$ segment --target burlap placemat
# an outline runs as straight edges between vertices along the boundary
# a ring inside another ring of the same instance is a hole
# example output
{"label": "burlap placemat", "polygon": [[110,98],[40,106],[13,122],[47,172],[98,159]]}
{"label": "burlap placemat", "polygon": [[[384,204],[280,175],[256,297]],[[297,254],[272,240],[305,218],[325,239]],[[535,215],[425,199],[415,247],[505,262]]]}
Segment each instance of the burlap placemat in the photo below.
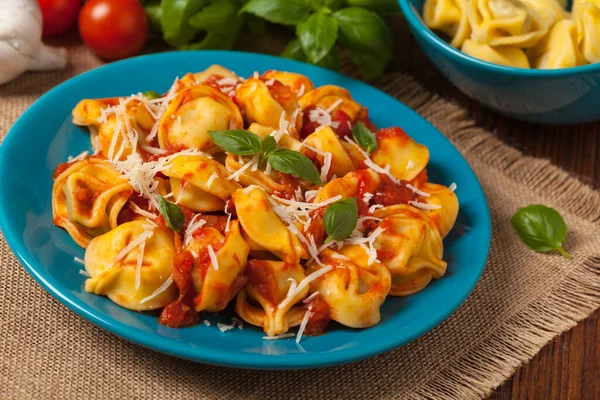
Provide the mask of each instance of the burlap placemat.
{"label": "burlap placemat", "polygon": [[[472,399],[486,396],[556,335],[568,329],[600,306],[600,195],[548,162],[524,156],[475,126],[465,115],[464,111],[427,91],[408,75],[397,73],[385,77],[375,84],[415,109],[449,137],[467,159],[481,181],[489,201],[493,223],[493,236],[489,260],[484,273],[474,292],[455,314],[427,335],[397,350],[366,361],[328,369],[297,371],[255,371],[220,368],[180,360],[138,347],[101,330],[74,314],[44,291],[21,267],[2,239],[0,247],[0,399],[36,398],[53,399],[90,398],[113,399],[159,398],[178,399],[419,399]],[[557,255],[541,255],[528,250],[517,238],[510,225],[510,218],[517,208],[532,203],[543,203],[557,208],[567,220],[569,232],[565,247],[576,257],[571,262]],[[28,74],[0,88],[0,132],[3,136],[26,107],[41,94],[66,78],[101,64],[81,47],[72,47],[71,66],[64,72]]]}

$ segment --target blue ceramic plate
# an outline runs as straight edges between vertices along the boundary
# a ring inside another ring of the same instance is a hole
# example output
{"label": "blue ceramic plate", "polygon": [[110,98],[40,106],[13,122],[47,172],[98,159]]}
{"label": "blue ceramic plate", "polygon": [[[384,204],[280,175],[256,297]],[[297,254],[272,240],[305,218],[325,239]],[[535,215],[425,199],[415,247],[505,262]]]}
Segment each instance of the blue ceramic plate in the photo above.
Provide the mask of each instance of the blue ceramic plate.
{"label": "blue ceramic plate", "polygon": [[[0,226],[11,248],[29,273],[51,294],[76,313],[102,328],[130,341],[154,350],[186,359],[225,366],[270,369],[323,367],[364,359],[398,347],[422,335],[446,319],[469,295],[482,273],[489,249],[491,229],[489,212],[481,186],[467,162],[445,137],[413,111],[386,94],[366,84],[321,68],[285,59],[262,55],[214,51],[188,52],[165,53],[134,58],[100,67],[75,77],[46,93],[19,118],[0,147]],[[318,86],[326,84],[338,85],[350,90],[355,99],[368,108],[373,122],[380,127],[401,126],[407,133],[430,149],[431,159],[428,169],[432,181],[448,185],[455,181],[461,208],[455,231],[463,231],[461,235],[451,233],[445,241],[445,258],[448,262],[448,273],[418,294],[404,298],[388,298],[382,308],[382,321],[372,328],[359,330],[335,326],[327,334],[317,337],[306,337],[297,345],[293,339],[264,341],[262,330],[248,326],[223,333],[215,326],[216,322],[230,323],[232,314],[208,315],[211,326],[200,325],[182,329],[173,329],[157,324],[157,314],[133,312],[120,307],[104,297],[86,293],[83,289],[85,277],[78,273],[82,266],[74,262],[74,256],[83,257],[84,253],[62,229],[53,226],[51,208],[52,170],[69,156],[91,148],[87,131],[72,125],[71,110],[82,98],[109,97],[149,90],[167,91],[175,77],[190,71],[201,71],[212,64],[220,64],[246,77],[256,70],[279,69],[305,74]]]}

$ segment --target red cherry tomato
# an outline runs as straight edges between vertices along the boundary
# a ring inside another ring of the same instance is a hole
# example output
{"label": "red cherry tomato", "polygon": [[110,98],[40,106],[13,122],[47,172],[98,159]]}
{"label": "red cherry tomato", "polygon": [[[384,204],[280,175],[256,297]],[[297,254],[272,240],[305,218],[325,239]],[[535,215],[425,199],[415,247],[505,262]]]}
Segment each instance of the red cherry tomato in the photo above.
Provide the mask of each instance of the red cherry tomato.
{"label": "red cherry tomato", "polygon": [[42,13],[43,21],[43,36],[52,36],[59,35],[65,32],[70,28],[75,25],[79,11],[81,7],[81,0],[37,0]]}
{"label": "red cherry tomato", "polygon": [[81,10],[78,23],[80,35],[87,46],[100,57],[109,60],[115,60],[133,56],[140,52],[148,36],[148,24],[144,10],[140,3],[136,0],[87,0]]}

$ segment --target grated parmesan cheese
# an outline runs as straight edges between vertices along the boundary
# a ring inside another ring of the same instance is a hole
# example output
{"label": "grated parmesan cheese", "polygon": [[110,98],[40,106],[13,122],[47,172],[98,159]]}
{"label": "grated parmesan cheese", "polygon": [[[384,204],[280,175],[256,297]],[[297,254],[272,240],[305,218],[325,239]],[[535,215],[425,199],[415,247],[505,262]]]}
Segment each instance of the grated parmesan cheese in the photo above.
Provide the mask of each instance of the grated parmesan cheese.
{"label": "grated parmesan cheese", "polygon": [[218,270],[219,269],[219,265],[217,257],[212,245],[209,244],[207,247],[208,253],[214,270]]}
{"label": "grated parmesan cheese", "polygon": [[209,321],[205,319],[203,322],[205,326],[210,327],[211,325],[210,321]]}
{"label": "grated parmesan cheese", "polygon": [[165,282],[150,295],[140,301],[141,305],[142,304],[161,294],[163,292],[168,289],[173,282],[172,276],[169,276]]}
{"label": "grated parmesan cheese", "polygon": [[457,188],[457,184],[453,182],[448,188],[450,191],[455,192],[455,191]]}
{"label": "grated parmesan cheese", "polygon": [[192,218],[189,223],[184,236],[184,246],[188,246],[191,242],[193,238],[193,233],[198,229],[205,225],[206,221],[203,219],[199,219],[203,217],[202,216],[201,214],[197,214],[192,217]]}
{"label": "grated parmesan cheese", "polygon": [[219,322],[218,324],[217,322],[217,327],[218,327],[220,331],[224,333],[235,328],[231,325],[227,325]]}
{"label": "grated parmesan cheese", "polygon": [[232,213],[231,213],[227,211],[229,204],[229,199],[228,199],[225,204],[224,209],[225,214],[229,215],[228,216],[226,223],[226,225],[224,231],[226,234],[229,230],[229,226],[231,221]]}
{"label": "grated parmesan cheese", "polygon": [[328,152],[326,152],[324,157],[323,160],[323,168],[322,166],[320,177],[322,182],[325,183],[327,182],[327,176],[331,167],[332,157],[332,153]]}
{"label": "grated parmesan cheese", "polygon": [[440,205],[432,204],[428,204],[415,201],[410,200],[412,201],[407,202],[411,205],[417,208],[425,210],[429,210],[440,209],[441,207]]}
{"label": "grated parmesan cheese", "polygon": [[337,100],[325,110],[326,112],[330,114],[333,111],[341,104],[343,100],[340,98]]}
{"label": "grated parmesan cheese", "polygon": [[86,272],[88,271],[83,270],[79,270],[79,274],[80,274],[87,277],[92,277]]}
{"label": "grated parmesan cheese", "polygon": [[74,261],[81,264],[84,264],[84,260],[78,257],[74,257]]}
{"label": "grated parmesan cheese", "polygon": [[88,151],[84,151],[78,155],[74,157],[70,156],[67,157],[68,162],[79,161],[81,161],[88,157],[89,153]]}
{"label": "grated parmesan cheese", "polygon": [[299,328],[296,338],[296,343],[300,343],[303,334],[310,317],[312,316],[312,313],[309,308],[305,313]]}
{"label": "grated parmesan cheese", "polygon": [[290,294],[290,292],[278,306],[279,309],[285,309],[293,299],[313,281],[332,270],[334,266],[328,265],[313,272],[304,278],[297,286],[294,292]]}
{"label": "grated parmesan cheese", "polygon": [[405,184],[405,186],[415,193],[423,197],[429,197],[431,196],[430,193],[425,192],[420,190],[411,184],[409,183]]}
{"label": "grated parmesan cheese", "polygon": [[300,88],[297,94],[298,99],[299,98],[303,96],[305,92],[305,85],[303,84],[301,84]]}
{"label": "grated parmesan cheese", "polygon": [[[141,209],[136,203],[133,202],[129,202],[129,207],[136,213],[147,218],[153,219],[157,216],[156,215],[151,213],[151,212]],[[152,221],[147,221],[150,222]]]}
{"label": "grated parmesan cheese", "polygon": [[216,171],[211,174],[206,182],[206,185],[209,189],[212,185],[212,184],[217,177],[218,179],[218,175]]}
{"label": "grated parmesan cheese", "polygon": [[303,301],[304,304],[311,302],[314,298],[318,296],[320,293],[321,292],[317,291],[313,293],[305,299]]}
{"label": "grated parmesan cheese", "polygon": [[283,333],[285,334],[281,334],[273,336],[263,336],[263,339],[266,340],[277,340],[281,339],[290,338],[296,336],[294,333]]}

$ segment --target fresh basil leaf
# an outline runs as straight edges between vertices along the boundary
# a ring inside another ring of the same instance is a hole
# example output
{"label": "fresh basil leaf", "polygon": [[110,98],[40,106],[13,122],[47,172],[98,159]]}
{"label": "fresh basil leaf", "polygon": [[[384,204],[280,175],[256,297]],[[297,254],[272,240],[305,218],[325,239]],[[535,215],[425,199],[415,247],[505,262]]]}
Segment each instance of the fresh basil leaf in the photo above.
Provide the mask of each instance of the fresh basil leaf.
{"label": "fresh basil leaf", "polygon": [[310,159],[301,153],[287,149],[278,149],[268,157],[268,162],[275,170],[295,176],[320,186],[322,183],[317,169]]}
{"label": "fresh basil leaf", "polygon": [[314,10],[319,12],[324,12],[328,13],[341,7],[343,2],[343,0],[311,0],[311,4]]}
{"label": "fresh basil leaf", "polygon": [[270,22],[287,25],[296,25],[307,19],[310,13],[310,0],[251,0],[245,4],[241,11],[256,15]]}
{"label": "fresh basil leaf", "polygon": [[180,208],[175,204],[167,201],[164,197],[159,195],[158,198],[159,211],[163,217],[168,227],[174,231],[179,232],[183,226],[185,219],[183,214]]}
{"label": "fresh basil leaf", "polygon": [[383,19],[373,12],[362,8],[354,7],[337,10],[334,15],[339,22],[339,40],[344,46],[353,53],[369,55],[379,58],[383,63],[387,63],[392,57],[392,35],[389,28]]}
{"label": "fresh basil leaf", "polygon": [[235,44],[237,40],[237,35],[238,31],[232,29],[232,31],[227,33],[207,32],[203,39],[201,41],[180,46],[177,48],[184,50],[192,50],[215,49],[228,50],[232,48]]}
{"label": "fresh basil leaf", "polygon": [[307,20],[297,25],[296,32],[303,49],[308,58],[311,63],[316,63],[320,61],[327,55],[334,45],[338,34],[338,22],[333,16],[320,12],[315,12]]}
{"label": "fresh basil leaf", "polygon": [[209,0],[161,0],[162,15],[161,20],[161,24],[164,38],[166,42],[173,46],[178,47],[189,43],[197,33],[198,30],[189,25],[189,18],[198,12],[209,3]]}
{"label": "fresh basil leaf", "polygon": [[382,76],[388,61],[389,61],[370,54],[363,54],[355,52],[351,50],[351,59],[354,64],[358,65],[361,72],[366,79],[374,79]]}
{"label": "fresh basil leaf", "polygon": [[402,13],[397,0],[347,0],[348,7],[359,7],[371,10],[376,12],[380,15],[390,15]]}
{"label": "fresh basil leaf", "polygon": [[513,216],[511,220],[512,225],[519,237],[528,247],[537,252],[546,252],[554,250],[558,251],[564,256],[570,259],[573,257],[563,249],[562,244],[566,236],[567,230],[566,224],[560,213],[554,209],[544,205],[537,204],[527,206],[518,210]]}
{"label": "fresh basil leaf", "polygon": [[261,153],[259,159],[259,167],[263,165],[264,161],[274,152],[276,151],[277,147],[277,143],[274,137],[269,135],[264,138],[261,143]]}
{"label": "fresh basil leaf", "polygon": [[282,57],[295,60],[307,62],[307,58],[298,39],[292,39],[286,46],[281,54]]}
{"label": "fresh basil leaf", "polygon": [[196,29],[214,32],[227,33],[231,31],[231,24],[236,23],[238,8],[237,3],[233,0],[220,0],[207,6],[190,18],[189,24]]}
{"label": "fresh basil leaf", "polygon": [[358,210],[356,200],[355,198],[349,198],[337,201],[328,206],[324,214],[323,219],[324,228],[328,235],[324,242],[326,243],[332,240],[341,241],[345,239],[353,232],[356,227],[358,219]]}
{"label": "fresh basil leaf", "polygon": [[377,149],[377,140],[375,136],[363,123],[359,121],[352,127],[352,134],[356,142],[365,150],[370,153]]}
{"label": "fresh basil leaf", "polygon": [[[306,62],[308,62],[307,56],[305,55],[300,43],[298,39],[294,39],[288,43],[281,55],[282,57],[296,60]],[[332,46],[332,48],[328,54],[315,65],[338,71],[340,69],[340,65],[339,54],[336,48]]]}
{"label": "fresh basil leaf", "polygon": [[255,134],[245,130],[228,130],[214,131],[208,130],[209,134],[215,143],[216,144],[227,152],[238,155],[252,155],[261,151],[261,139]]}
{"label": "fresh basil leaf", "polygon": [[142,92],[142,95],[150,100],[160,98],[161,96],[158,92],[151,90],[149,91]]}
{"label": "fresh basil leaf", "polygon": [[151,27],[159,32],[161,30],[162,8],[161,3],[155,3],[157,4],[151,3],[153,4],[148,4],[144,6],[145,11],[150,23]]}

